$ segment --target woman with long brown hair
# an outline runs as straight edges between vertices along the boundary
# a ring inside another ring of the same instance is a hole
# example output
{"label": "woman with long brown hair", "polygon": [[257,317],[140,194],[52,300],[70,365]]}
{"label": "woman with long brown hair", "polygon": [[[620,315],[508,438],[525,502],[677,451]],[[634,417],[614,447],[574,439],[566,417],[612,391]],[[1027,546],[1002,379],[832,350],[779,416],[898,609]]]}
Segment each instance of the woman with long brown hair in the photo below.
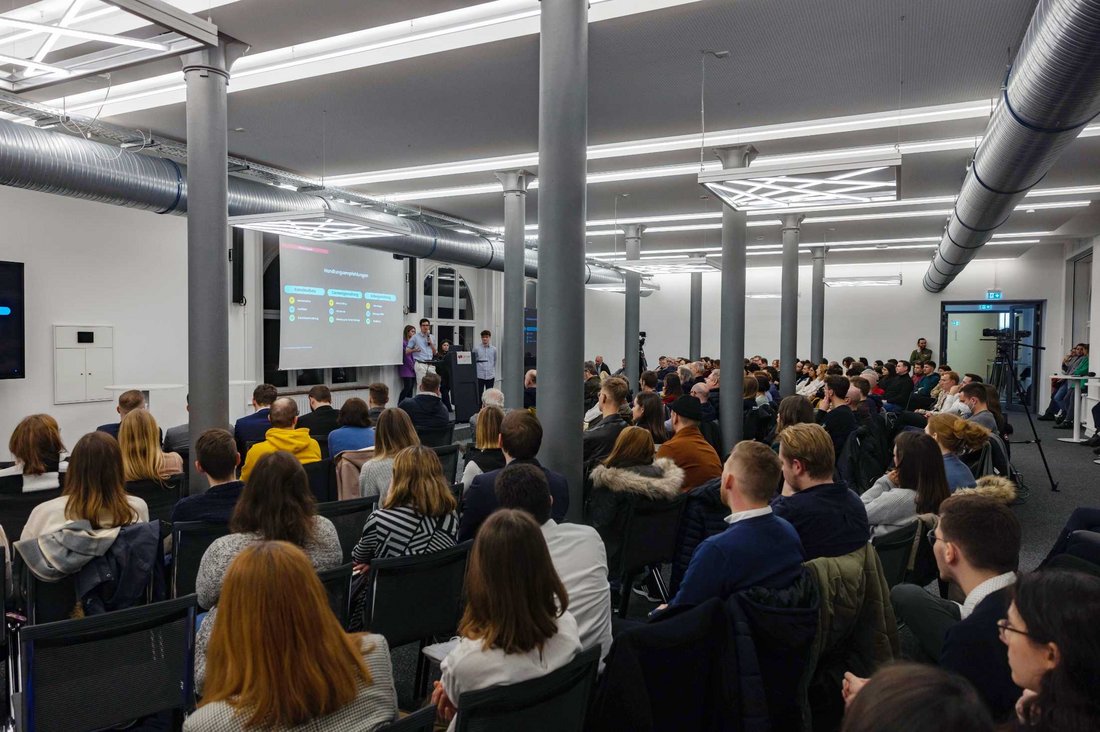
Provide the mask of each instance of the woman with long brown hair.
{"label": "woman with long brown hair", "polygon": [[65,447],[61,439],[58,423],[49,414],[34,414],[26,417],[19,422],[9,439],[9,450],[15,461],[14,465],[0,470],[0,477],[22,476],[22,491],[27,492],[60,488],[60,474],[67,470],[67,464],[64,460]]}
{"label": "woman with long brown hair", "polygon": [[679,495],[684,481],[684,471],[669,458],[655,458],[654,445],[651,435],[646,429],[631,426],[621,431],[610,454],[591,471],[590,479],[592,484],[587,504],[588,523],[596,529],[603,539],[606,547],[609,567],[617,567],[626,518],[633,503],[640,500],[669,500]]}
{"label": "woman with long brown hair", "polygon": [[938,513],[940,504],[950,496],[939,446],[930,436],[919,432],[901,432],[894,441],[894,456],[895,468],[884,475],[861,496],[874,537],[880,536],[910,523],[920,514]]}
{"label": "woman with long brown hair", "polygon": [[465,586],[467,602],[458,630],[458,644],[441,662],[442,678],[431,698],[446,718],[452,716],[461,694],[491,686],[512,684],[543,676],[569,663],[582,648],[576,621],[568,609],[569,603],[566,591],[556,572],[540,527],[530,515],[523,510],[501,509],[492,514],[479,529],[469,560]]}
{"label": "woman with long brown hair", "polygon": [[85,435],[77,442],[70,457],[63,493],[60,497],[41,503],[33,509],[21,534],[21,539],[33,538],[58,530],[71,520],[88,520],[94,530],[117,528],[134,522],[148,522],[148,509],[144,500],[127,494],[124,487],[122,458],[117,441],[106,433],[97,431]]}
{"label": "woman with long brown hair", "polygon": [[666,417],[664,403],[659,394],[642,392],[637,395],[635,399],[632,414],[634,425],[644,429],[649,432],[655,445],[659,445],[667,440],[669,436],[665,424]]}
{"label": "woman with long brown hair", "polygon": [[332,569],[343,562],[343,553],[335,527],[327,518],[317,515],[316,503],[304,470],[296,458],[288,452],[279,451],[260,458],[242,492],[228,527],[233,533],[215,540],[202,556],[196,579],[196,589],[199,605],[210,610],[199,630],[195,663],[196,688],[200,688],[203,682],[205,659],[204,652],[219,602],[225,576],[230,563],[247,547],[263,541],[287,541],[303,549],[316,570]]}
{"label": "woman with long brown hair", "polygon": [[126,482],[148,480],[160,482],[169,477],[183,472],[183,462],[181,456],[175,452],[163,453],[160,444],[160,432],[154,417],[145,409],[137,409],[125,414],[120,423],[118,440],[122,455],[125,478]]}
{"label": "woman with long brown hair", "polygon": [[387,408],[379,415],[376,426],[374,450],[374,456],[364,464],[360,474],[360,493],[362,497],[379,496],[380,503],[384,501],[392,479],[393,459],[404,448],[420,444],[419,438],[407,413],[399,408]]}
{"label": "woman with long brown hair", "polygon": [[387,642],[382,636],[345,634],[329,607],[327,595],[308,557],[295,545],[282,541],[262,541],[245,548],[229,566],[207,652],[207,674],[202,703],[183,725],[187,732],[223,732],[227,730],[287,730],[304,725],[316,731],[375,730],[396,719],[397,703]]}
{"label": "woman with long brown hair", "polygon": [[504,417],[504,411],[499,407],[490,405],[482,408],[477,415],[474,447],[467,450],[464,456],[465,466],[462,477],[464,488],[468,488],[477,475],[501,469],[505,466],[505,459],[500,444],[500,427]]}

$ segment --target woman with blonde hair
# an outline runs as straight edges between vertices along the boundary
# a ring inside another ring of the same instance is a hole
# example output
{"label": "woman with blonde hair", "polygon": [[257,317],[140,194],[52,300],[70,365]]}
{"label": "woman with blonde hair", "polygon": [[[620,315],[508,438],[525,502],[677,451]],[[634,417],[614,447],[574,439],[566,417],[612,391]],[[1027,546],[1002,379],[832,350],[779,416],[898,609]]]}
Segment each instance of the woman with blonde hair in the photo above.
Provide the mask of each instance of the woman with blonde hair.
{"label": "woman with blonde hair", "polygon": [[679,495],[684,481],[684,471],[669,458],[655,458],[655,448],[651,434],[643,428],[631,426],[620,431],[610,454],[591,471],[590,479],[592,484],[587,504],[588,523],[596,529],[605,543],[609,567],[617,568],[623,533],[630,507],[639,500],[669,500]]}
{"label": "woman with blonde hair", "polygon": [[105,432],[92,432],[82,437],[75,446],[70,457],[63,493],[60,497],[38,504],[31,512],[21,534],[21,539],[34,538],[57,530],[70,521],[87,520],[93,530],[110,529],[138,522],[148,522],[148,507],[144,500],[125,493],[121,452],[115,439]]}
{"label": "woman with blonde hair", "polygon": [[14,465],[0,470],[0,477],[22,476],[22,492],[28,492],[60,488],[60,475],[67,470],[67,463],[63,460],[65,449],[56,420],[48,414],[34,414],[26,417],[19,422],[9,439],[9,450],[15,461]]}
{"label": "woman with blonde hair", "polygon": [[379,415],[375,430],[374,456],[364,464],[360,474],[360,493],[362,497],[379,496],[379,502],[383,503],[392,478],[393,460],[397,453],[407,447],[420,444],[419,438],[407,413],[398,408],[387,408]]}
{"label": "woman with blonde hair", "polygon": [[325,590],[307,556],[300,548],[286,541],[262,541],[243,550],[228,568],[207,653],[207,678],[200,707],[183,723],[187,732],[223,732],[229,730],[291,730],[306,724],[311,731],[375,730],[397,719],[397,703],[388,646],[383,636],[346,634],[330,609]]}
{"label": "woman with blonde hair", "polygon": [[500,427],[504,417],[504,411],[498,406],[485,406],[478,412],[476,424],[474,447],[466,450],[465,457],[465,466],[462,477],[464,489],[468,488],[477,475],[505,467],[505,459],[500,444]]}
{"label": "woman with blonde hair", "polygon": [[492,514],[479,529],[470,557],[465,583],[466,607],[458,629],[458,644],[441,662],[442,676],[431,699],[445,720],[453,717],[461,694],[492,686],[512,684],[541,677],[569,663],[582,649],[576,620],[568,610],[569,598],[552,562],[542,531],[534,519],[523,510],[501,509]]}
{"label": "woman with blonde hair", "polygon": [[125,480],[129,482],[134,481],[150,480],[161,482],[166,478],[183,472],[183,462],[181,456],[175,452],[163,453],[160,446],[160,433],[154,417],[145,409],[135,409],[124,416],[120,423],[118,440],[122,455]]}
{"label": "woman with blonde hair", "polygon": [[960,453],[978,451],[989,441],[990,431],[977,423],[963,419],[953,414],[945,413],[935,413],[928,416],[925,432],[935,440],[942,453],[949,489],[953,494],[956,489],[976,486],[976,480],[971,470],[959,457]]}

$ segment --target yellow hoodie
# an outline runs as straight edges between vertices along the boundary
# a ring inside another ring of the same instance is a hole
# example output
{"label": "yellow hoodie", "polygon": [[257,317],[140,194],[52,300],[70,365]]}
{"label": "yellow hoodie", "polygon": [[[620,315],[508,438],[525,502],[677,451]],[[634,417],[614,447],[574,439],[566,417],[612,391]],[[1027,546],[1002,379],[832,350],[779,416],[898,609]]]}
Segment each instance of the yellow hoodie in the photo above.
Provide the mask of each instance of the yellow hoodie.
{"label": "yellow hoodie", "polygon": [[241,480],[247,482],[251,472],[260,458],[264,456],[281,450],[289,452],[303,464],[316,462],[321,460],[321,452],[318,442],[310,437],[308,428],[284,428],[272,427],[266,432],[265,441],[255,444],[248,452],[241,473]]}

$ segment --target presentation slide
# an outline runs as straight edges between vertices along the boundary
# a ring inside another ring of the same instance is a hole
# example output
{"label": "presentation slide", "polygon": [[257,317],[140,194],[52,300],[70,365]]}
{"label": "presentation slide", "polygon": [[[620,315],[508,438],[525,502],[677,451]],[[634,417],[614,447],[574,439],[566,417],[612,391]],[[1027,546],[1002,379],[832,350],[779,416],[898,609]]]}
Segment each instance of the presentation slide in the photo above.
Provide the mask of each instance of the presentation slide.
{"label": "presentation slide", "polygon": [[313,368],[391,365],[401,363],[404,290],[404,265],[389,253],[350,245],[300,241],[283,238],[280,243],[280,370]]}

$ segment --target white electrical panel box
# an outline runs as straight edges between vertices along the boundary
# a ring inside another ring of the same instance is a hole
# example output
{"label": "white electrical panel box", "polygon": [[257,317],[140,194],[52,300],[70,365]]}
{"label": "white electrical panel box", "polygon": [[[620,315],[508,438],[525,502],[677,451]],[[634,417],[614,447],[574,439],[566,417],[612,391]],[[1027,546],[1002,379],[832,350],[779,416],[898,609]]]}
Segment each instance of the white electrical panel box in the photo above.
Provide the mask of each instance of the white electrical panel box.
{"label": "white electrical panel box", "polygon": [[53,328],[54,342],[54,404],[109,401],[115,396],[104,387],[114,383],[113,326],[84,326],[56,325]]}

